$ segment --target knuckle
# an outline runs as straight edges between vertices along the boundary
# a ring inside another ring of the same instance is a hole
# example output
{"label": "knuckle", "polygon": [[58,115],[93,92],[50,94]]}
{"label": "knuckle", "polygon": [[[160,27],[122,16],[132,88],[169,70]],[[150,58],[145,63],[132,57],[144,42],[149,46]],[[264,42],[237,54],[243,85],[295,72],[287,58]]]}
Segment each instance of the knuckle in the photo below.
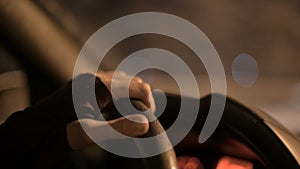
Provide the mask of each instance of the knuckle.
{"label": "knuckle", "polygon": [[151,92],[151,89],[150,84],[146,83],[141,83],[141,90],[145,93],[147,94]]}
{"label": "knuckle", "polygon": [[142,78],[141,78],[137,76],[136,77],[135,76],[133,80],[138,83],[143,83],[143,82]]}

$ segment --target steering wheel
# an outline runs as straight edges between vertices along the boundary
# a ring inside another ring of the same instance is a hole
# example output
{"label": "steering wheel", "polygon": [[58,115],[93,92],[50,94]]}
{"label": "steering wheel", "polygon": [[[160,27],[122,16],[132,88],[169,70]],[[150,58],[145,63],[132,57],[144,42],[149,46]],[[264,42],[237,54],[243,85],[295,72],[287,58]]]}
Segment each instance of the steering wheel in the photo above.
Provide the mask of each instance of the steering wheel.
{"label": "steering wheel", "polygon": [[[300,144],[300,140],[294,136],[274,119],[273,119],[265,113],[252,107],[240,103],[235,100],[225,96],[217,95],[218,100],[226,98],[226,103],[223,115],[218,127],[215,132],[206,143],[200,144],[197,142],[198,134],[204,124],[211,101],[211,95],[201,98],[199,114],[193,128],[187,137],[174,147],[178,155],[183,155],[187,153],[197,155],[200,151],[200,156],[207,160],[207,164],[208,168],[214,168],[214,163],[217,159],[219,155],[227,155],[238,158],[248,160],[254,164],[254,169],[264,169],[269,168],[276,169],[287,168],[300,169],[300,156],[299,152]],[[160,118],[161,123],[156,120],[150,123],[150,128],[148,132],[145,136],[154,136],[164,131],[164,129],[169,127],[177,116],[176,111],[178,111],[180,100],[183,99],[189,100],[194,98],[182,98],[177,95],[168,95],[168,103],[166,107],[165,112]],[[145,168],[178,168],[176,156],[173,149],[169,151],[153,157],[143,159]],[[115,119],[120,116],[115,109],[103,114],[107,120]],[[140,101],[136,100],[132,100],[132,104],[140,111],[144,111],[148,108]],[[155,145],[162,146],[169,141],[167,137],[165,140],[156,140]]]}
{"label": "steering wheel", "polygon": [[[256,108],[237,101],[227,96],[216,94],[212,94],[201,98],[199,112],[198,116],[194,125],[187,137],[174,147],[177,155],[186,154],[186,153],[198,156],[205,162],[206,168],[216,168],[216,164],[220,157],[229,156],[250,161],[253,165],[253,169],[280,169],[284,168],[295,169],[300,169],[300,163],[300,139],[290,132],[276,120],[274,119],[264,112]],[[210,108],[212,95],[219,101],[226,99],[225,105],[222,118],[215,132],[205,143],[199,144],[198,140],[199,134],[206,119]],[[168,104],[165,110],[166,113],[161,116],[160,120],[165,128],[168,128],[176,118],[176,111],[178,111],[178,106],[182,99],[188,100],[194,98],[183,98],[177,95],[168,95]],[[189,112],[185,112],[187,116]]]}
{"label": "steering wheel", "polygon": [[[177,160],[175,152],[173,148],[161,154],[143,159],[144,168],[151,169],[179,169],[177,164]],[[165,131],[163,127],[157,119],[152,121],[149,124],[149,129],[147,133],[140,137],[150,137],[155,136]],[[103,117],[107,120],[112,120],[121,117],[120,113],[117,110],[114,106],[109,107],[109,108],[102,112]],[[169,144],[170,142],[167,136],[165,137],[160,137],[160,139],[155,139],[155,143],[153,143],[154,149],[161,149]],[[143,112],[148,111],[148,109],[146,105],[141,101],[136,99],[132,99],[131,102],[134,107],[138,110]],[[153,114],[147,114],[146,118],[151,119],[148,117],[152,115],[155,116]],[[139,146],[140,150],[142,147]]]}

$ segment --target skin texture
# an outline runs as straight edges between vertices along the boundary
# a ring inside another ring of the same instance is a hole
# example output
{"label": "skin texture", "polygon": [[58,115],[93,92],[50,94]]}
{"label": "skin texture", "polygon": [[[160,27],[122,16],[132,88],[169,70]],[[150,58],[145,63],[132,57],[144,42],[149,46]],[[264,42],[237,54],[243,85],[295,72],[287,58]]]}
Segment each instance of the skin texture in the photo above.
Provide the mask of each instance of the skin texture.
{"label": "skin texture", "polygon": [[[135,114],[124,117],[119,118],[114,120],[108,121],[108,123],[92,119],[80,119],[67,124],[67,136],[68,142],[71,148],[75,150],[82,149],[89,145],[94,143],[86,133],[83,129],[82,126],[90,133],[97,133],[93,136],[97,141],[101,141],[113,139],[121,139],[120,137],[112,135],[107,134],[106,129],[111,126],[112,127],[119,132],[124,135],[135,137],[145,134],[148,130],[149,126],[147,118],[144,116],[139,114]],[[127,74],[123,72],[117,72],[115,76],[113,72],[100,72],[96,74],[101,80],[109,91],[111,92],[111,85],[113,81],[113,75],[115,78],[114,83],[118,84],[116,91],[118,97],[124,96],[124,91],[128,91],[124,84],[126,82],[131,78],[133,78],[130,84],[129,89],[129,96],[133,98],[140,99],[153,113],[155,110],[155,106],[153,97],[151,92],[151,88],[149,84],[144,82],[140,77],[132,77]],[[203,169],[203,166],[198,158],[194,157],[186,156],[178,157],[178,161],[180,169]],[[139,123],[134,122],[130,120],[139,121]],[[101,135],[101,133],[106,133],[105,135]]]}
{"label": "skin texture", "polygon": [[[71,148],[75,150],[81,149],[89,145],[94,143],[82,128],[81,125],[83,125],[87,131],[89,129],[89,133],[105,133],[105,130],[110,126],[122,134],[127,136],[136,137],[146,133],[149,127],[147,118],[144,115],[136,114],[109,121],[107,123],[92,119],[80,119],[76,121],[72,122],[67,125],[67,134],[68,142]],[[131,82],[129,89],[129,95],[130,97],[142,100],[153,113],[155,109],[154,104],[154,100],[151,91],[150,84],[146,83],[139,77],[134,77]],[[117,91],[122,91],[127,90],[124,84],[127,81],[132,77],[123,72],[118,72],[115,76],[114,83],[118,84]],[[101,80],[107,88],[111,93],[111,89],[112,79],[115,72],[101,72],[96,75],[101,79]],[[112,139],[121,139],[116,136],[112,135],[99,135],[98,137],[96,134],[97,141],[102,141]],[[124,93],[118,92],[121,94],[116,97],[122,97]],[[129,119],[133,119],[135,121],[139,121],[139,123],[134,122]]]}
{"label": "skin texture", "polygon": [[147,107],[153,112],[155,111],[155,106],[153,97],[151,92],[151,88],[149,84],[144,82],[143,81],[140,77],[135,76],[135,77],[129,75],[124,72],[114,72],[111,71],[107,72],[99,72],[97,75],[109,90],[111,91],[111,87],[113,76],[115,77],[114,82],[118,85],[115,94],[116,92],[117,97],[123,97],[124,95],[124,91],[127,92],[127,89],[124,84],[125,82],[129,81],[130,77],[132,80],[129,89],[129,96],[135,98],[142,100]]}

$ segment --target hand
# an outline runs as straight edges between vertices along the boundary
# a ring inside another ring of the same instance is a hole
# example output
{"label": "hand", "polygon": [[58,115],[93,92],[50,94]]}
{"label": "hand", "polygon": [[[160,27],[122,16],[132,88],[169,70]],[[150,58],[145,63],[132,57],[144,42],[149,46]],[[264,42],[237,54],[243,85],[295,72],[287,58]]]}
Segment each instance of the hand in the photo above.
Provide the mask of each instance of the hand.
{"label": "hand", "polygon": [[128,82],[131,78],[132,80],[129,87],[129,96],[129,97],[139,99],[144,102],[145,105],[149,108],[151,112],[155,112],[155,105],[151,90],[151,88],[149,84],[144,82],[143,81],[140,77],[136,76],[134,77],[125,73],[126,72],[117,72],[109,71],[107,72],[98,72],[97,75],[105,85],[110,91],[111,93],[111,84],[112,86],[113,77],[115,77],[114,82],[116,84],[115,93],[114,93],[118,98],[122,98],[126,95],[125,92],[128,92],[128,89],[126,87],[126,82]]}
{"label": "hand", "polygon": [[[147,118],[145,116],[138,114],[128,116],[119,118],[119,119],[108,121],[108,123],[92,119],[80,119],[71,123],[67,124],[67,136],[69,144],[72,149],[81,149],[93,143],[89,136],[86,134],[85,130],[88,130],[89,133],[92,133],[94,140],[100,141],[112,139],[119,139],[118,137],[112,134],[108,134],[107,131],[110,126],[122,134],[132,137],[136,137],[145,134],[148,130],[149,126]],[[139,99],[145,103],[152,112],[154,112],[155,108],[154,100],[151,91],[150,84],[146,83],[139,77],[134,77],[131,82],[129,88],[129,97]],[[117,96],[120,97],[124,96],[124,91],[126,88],[125,83],[132,77],[123,72],[120,72],[115,75],[114,83],[118,84],[116,90],[119,91]],[[113,72],[101,72],[96,74],[110,92],[111,91],[111,87],[113,75]],[[133,121],[139,121],[139,124]],[[84,131],[82,127],[86,128]]]}

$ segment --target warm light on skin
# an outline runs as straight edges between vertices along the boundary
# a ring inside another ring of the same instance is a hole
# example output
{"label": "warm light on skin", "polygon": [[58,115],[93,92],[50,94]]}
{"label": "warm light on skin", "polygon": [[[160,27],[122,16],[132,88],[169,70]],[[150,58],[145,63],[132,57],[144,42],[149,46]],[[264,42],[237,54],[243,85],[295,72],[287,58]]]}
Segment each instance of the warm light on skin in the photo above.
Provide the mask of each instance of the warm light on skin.
{"label": "warm light on skin", "polygon": [[179,169],[204,169],[204,166],[202,162],[197,157],[187,156],[180,156],[177,158]]}
{"label": "warm light on skin", "polygon": [[226,156],[225,156],[221,158],[220,159],[218,162],[216,169],[253,169],[253,163],[252,163],[248,161],[239,159]]}

